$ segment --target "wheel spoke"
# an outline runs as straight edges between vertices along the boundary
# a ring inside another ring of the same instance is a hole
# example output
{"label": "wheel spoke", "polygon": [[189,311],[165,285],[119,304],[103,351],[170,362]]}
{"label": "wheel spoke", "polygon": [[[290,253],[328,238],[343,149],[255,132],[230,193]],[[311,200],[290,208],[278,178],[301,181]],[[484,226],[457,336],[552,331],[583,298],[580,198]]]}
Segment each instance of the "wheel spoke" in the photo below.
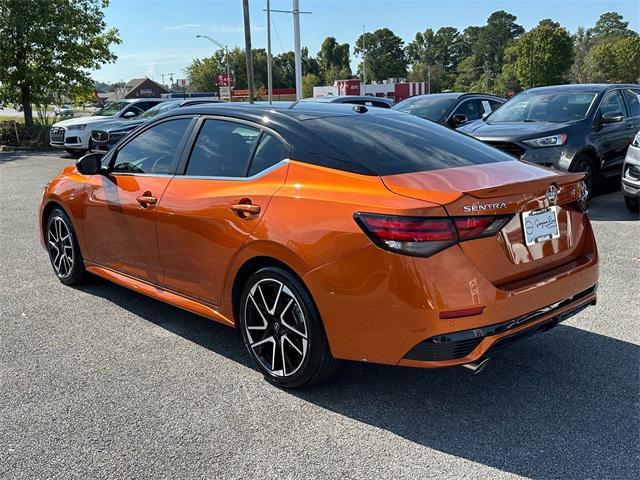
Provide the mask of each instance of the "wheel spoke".
{"label": "wheel spoke", "polygon": [[55,227],[54,225],[54,229],[49,229],[48,235],[49,237],[49,241],[57,242],[58,240],[58,238],[55,233]]}
{"label": "wheel spoke", "polygon": [[252,330],[263,330],[267,328],[268,327],[268,323],[262,312],[259,307],[255,300],[255,299],[251,293],[250,292],[249,297],[249,298],[258,312],[263,323],[262,325],[247,325],[247,329]]}
{"label": "wheel spoke", "polygon": [[307,326],[303,311],[296,296],[286,284],[276,279],[266,278],[255,283],[250,290],[244,301],[244,319],[245,337],[252,353],[263,369],[268,371],[271,375],[279,377],[292,375],[300,369],[306,357],[308,341]]}

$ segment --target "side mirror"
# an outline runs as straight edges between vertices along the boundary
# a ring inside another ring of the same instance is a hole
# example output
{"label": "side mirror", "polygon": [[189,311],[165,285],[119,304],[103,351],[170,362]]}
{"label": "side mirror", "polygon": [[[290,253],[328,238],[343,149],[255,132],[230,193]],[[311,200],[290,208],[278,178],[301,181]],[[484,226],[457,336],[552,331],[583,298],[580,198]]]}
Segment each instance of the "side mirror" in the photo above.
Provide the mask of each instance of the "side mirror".
{"label": "side mirror", "polygon": [[450,125],[455,127],[461,125],[465,123],[467,123],[467,119],[466,115],[462,114],[454,114],[449,121]]}
{"label": "side mirror", "polygon": [[605,112],[605,113],[601,115],[601,122],[606,124],[607,123],[615,123],[620,122],[624,120],[624,117],[621,112]]}
{"label": "side mirror", "polygon": [[89,153],[79,159],[76,163],[76,167],[79,173],[86,175],[95,175],[101,173],[101,160],[103,155],[98,153]]}
{"label": "side mirror", "polygon": [[123,117],[129,119],[137,116],[137,114],[136,113],[132,111],[128,111],[123,114]]}

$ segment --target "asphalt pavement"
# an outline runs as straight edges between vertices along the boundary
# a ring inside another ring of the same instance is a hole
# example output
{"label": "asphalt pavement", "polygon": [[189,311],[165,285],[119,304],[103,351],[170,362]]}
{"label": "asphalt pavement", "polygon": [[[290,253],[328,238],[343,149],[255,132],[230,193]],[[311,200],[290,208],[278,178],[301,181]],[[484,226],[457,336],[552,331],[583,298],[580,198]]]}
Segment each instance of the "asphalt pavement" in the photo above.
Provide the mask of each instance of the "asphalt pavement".
{"label": "asphalt pavement", "polygon": [[640,220],[625,209],[619,190],[594,198],[591,213],[602,263],[598,304],[549,332],[524,340],[497,354],[478,376],[460,368],[434,371],[347,363],[331,381],[301,392],[285,392],[267,384],[250,364],[239,335],[231,329],[98,279],[76,289],[58,283],[37,237],[37,210],[44,184],[74,159],[56,152],[32,154],[0,153],[0,479],[187,478],[407,478],[498,479],[522,477],[552,479],[628,479],[640,477],[640,412]]}

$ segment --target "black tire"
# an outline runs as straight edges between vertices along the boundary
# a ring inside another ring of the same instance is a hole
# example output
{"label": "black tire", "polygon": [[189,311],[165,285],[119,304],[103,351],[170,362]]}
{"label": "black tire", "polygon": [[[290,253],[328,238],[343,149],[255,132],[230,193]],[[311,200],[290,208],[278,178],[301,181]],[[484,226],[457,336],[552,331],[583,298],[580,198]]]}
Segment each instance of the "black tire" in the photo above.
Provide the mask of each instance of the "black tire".
{"label": "black tire", "polygon": [[87,150],[82,150],[66,149],[66,152],[76,158],[82,157],[84,155],[89,151]]}
{"label": "black tire", "polygon": [[639,213],[640,211],[640,198],[638,197],[631,197],[625,196],[624,198],[626,207],[632,212],[635,213]]}
{"label": "black tire", "polygon": [[588,174],[584,180],[588,195],[587,204],[589,204],[593,195],[596,183],[597,171],[596,163],[594,161],[589,155],[580,154],[573,160],[569,169],[570,172],[583,172]]}
{"label": "black tire", "polygon": [[250,277],[244,287],[240,298],[239,313],[239,324],[245,344],[250,356],[267,381],[281,388],[297,388],[306,387],[325,379],[336,369],[337,361],[332,357],[319,313],[311,297],[302,283],[288,271],[274,267],[266,267],[259,270]]}
{"label": "black tire", "polygon": [[[81,283],[87,276],[82,255],[77,240],[76,234],[73,225],[68,216],[61,208],[54,208],[47,219],[45,231],[45,241],[52,266],[56,275],[61,282],[66,285],[73,285]],[[65,229],[70,237],[66,239]],[[64,252],[64,259],[60,252]]]}

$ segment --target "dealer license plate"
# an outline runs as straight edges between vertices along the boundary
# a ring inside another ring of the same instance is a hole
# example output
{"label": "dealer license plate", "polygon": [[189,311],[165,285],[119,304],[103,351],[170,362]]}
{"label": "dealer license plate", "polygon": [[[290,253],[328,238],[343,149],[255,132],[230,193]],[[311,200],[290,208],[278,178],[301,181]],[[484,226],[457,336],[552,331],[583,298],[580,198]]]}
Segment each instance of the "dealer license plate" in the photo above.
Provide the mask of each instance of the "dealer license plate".
{"label": "dealer license plate", "polygon": [[522,223],[527,247],[528,246],[540,243],[560,237],[558,222],[558,206],[550,207],[522,213]]}

